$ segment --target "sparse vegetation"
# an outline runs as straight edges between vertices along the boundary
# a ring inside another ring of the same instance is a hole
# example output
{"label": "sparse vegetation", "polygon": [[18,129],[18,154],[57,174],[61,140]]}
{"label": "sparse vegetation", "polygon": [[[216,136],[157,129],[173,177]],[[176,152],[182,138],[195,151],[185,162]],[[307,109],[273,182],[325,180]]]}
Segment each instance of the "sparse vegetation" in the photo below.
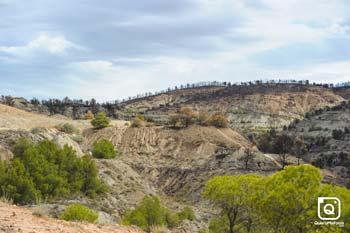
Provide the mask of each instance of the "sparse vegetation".
{"label": "sparse vegetation", "polygon": [[244,155],[239,159],[244,162],[244,168],[247,170],[249,166],[249,163],[255,159],[256,155],[254,151],[252,150],[250,149],[252,148],[247,147],[244,151]]}
{"label": "sparse vegetation", "polygon": [[73,205],[68,206],[64,212],[60,215],[60,219],[68,221],[75,221],[92,223],[96,223],[98,218],[98,214],[94,211],[80,204],[71,204]]}
{"label": "sparse vegetation", "polygon": [[31,129],[31,133],[34,134],[39,134],[45,132],[45,129],[42,127],[35,127]]}
{"label": "sparse vegetation", "polygon": [[197,121],[199,125],[205,125],[207,120],[209,117],[209,116],[208,112],[204,111],[199,111]]}
{"label": "sparse vegetation", "polygon": [[180,109],[179,113],[170,114],[169,117],[169,125],[170,125],[175,128],[187,127],[190,125],[195,124],[209,126],[213,126],[219,128],[224,128],[228,127],[228,121],[224,114],[220,112],[216,112],[211,115],[204,111],[199,111],[198,113],[194,112],[191,108],[187,107],[184,107]]}
{"label": "sparse vegetation", "polygon": [[69,123],[62,123],[64,124],[60,124],[56,126],[56,130],[57,129],[62,132],[69,134],[79,133],[79,130],[73,125]]}
{"label": "sparse vegetation", "polygon": [[108,127],[110,123],[110,119],[108,118],[104,112],[100,112],[91,120],[91,124],[97,129],[99,129],[103,128]]}
{"label": "sparse vegetation", "polygon": [[92,120],[94,117],[94,115],[90,110],[86,112],[84,116],[84,119],[87,120]]}
{"label": "sparse vegetation", "polygon": [[229,123],[227,119],[224,115],[224,114],[220,112],[216,112],[209,117],[206,122],[206,125],[218,127],[216,128],[224,128],[228,127],[228,123]]}
{"label": "sparse vegetation", "polygon": [[191,108],[187,107],[182,107],[180,110],[181,118],[185,127],[187,127],[194,122],[196,114],[195,113]]}
{"label": "sparse vegetation", "polygon": [[84,137],[80,134],[75,134],[77,135],[73,135],[72,134],[71,139],[80,144],[84,142]]}
{"label": "sparse vegetation", "polygon": [[132,121],[131,126],[132,127],[138,128],[143,127],[149,127],[153,125],[152,120],[153,119],[149,118],[146,120],[145,121],[145,116],[141,114],[138,114],[134,120]]}
{"label": "sparse vegetation", "polygon": [[321,131],[322,129],[322,127],[318,125],[314,124],[313,123],[309,129],[309,132],[317,131]]}
{"label": "sparse vegetation", "polygon": [[117,152],[114,147],[114,146],[109,140],[105,139],[100,139],[102,140],[96,141],[93,143],[92,154],[95,158],[98,158],[111,159],[116,157],[118,153]]}

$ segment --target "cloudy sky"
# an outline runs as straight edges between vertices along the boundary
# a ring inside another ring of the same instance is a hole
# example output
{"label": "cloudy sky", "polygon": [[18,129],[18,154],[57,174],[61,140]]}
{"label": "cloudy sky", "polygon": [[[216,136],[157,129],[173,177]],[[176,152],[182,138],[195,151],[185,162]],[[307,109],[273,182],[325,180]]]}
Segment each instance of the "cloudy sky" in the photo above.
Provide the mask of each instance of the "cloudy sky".
{"label": "cloudy sky", "polygon": [[282,78],[307,79],[320,82],[340,82],[350,80],[350,0],[178,0],[174,1],[160,0],[28,0],[0,0],[0,94],[17,96],[46,98],[51,97],[64,97],[105,100],[118,99],[148,91],[154,91],[177,85],[202,81],[227,81],[236,82],[260,79],[275,79]]}

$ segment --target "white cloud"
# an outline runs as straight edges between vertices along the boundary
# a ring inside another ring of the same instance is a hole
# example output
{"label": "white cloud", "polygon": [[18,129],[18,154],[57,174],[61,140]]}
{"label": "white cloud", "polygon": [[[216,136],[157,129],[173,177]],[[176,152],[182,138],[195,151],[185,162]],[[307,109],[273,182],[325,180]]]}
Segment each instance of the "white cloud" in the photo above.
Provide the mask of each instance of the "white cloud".
{"label": "white cloud", "polygon": [[78,49],[82,48],[69,41],[63,36],[51,36],[45,33],[43,33],[40,35],[35,39],[23,46],[0,46],[0,52],[2,52],[19,56],[23,56],[28,55],[34,53],[38,51],[44,51],[53,54],[61,54],[67,50],[73,48]]}
{"label": "white cloud", "polygon": [[[72,53],[70,57],[54,56],[48,61],[45,53],[59,55],[71,50],[81,48],[62,35],[42,34],[33,40],[20,46],[0,47],[0,64],[4,60],[4,71],[15,69],[8,77],[17,77],[20,70],[22,75],[34,80],[38,75],[51,89],[47,95],[70,95],[79,98],[95,98],[101,100],[121,98],[143,92],[159,90],[171,86],[200,81],[225,80],[235,82],[266,78],[291,78],[338,82],[350,78],[348,61],[336,62],[348,55],[348,50],[340,48],[350,33],[349,18],[350,7],[349,0],[265,0],[257,1],[235,0],[194,0],[199,5],[177,14],[164,14],[163,10],[149,12],[148,10],[127,14],[128,9],[111,7],[106,3],[100,6],[86,4],[89,10],[77,15],[66,8],[65,2],[58,4],[62,9],[41,15],[45,21],[30,11],[26,17],[34,19],[25,25],[30,33],[35,33],[41,25],[50,25],[54,31],[57,25],[68,38],[78,38],[90,49],[85,53]],[[282,66],[273,59],[279,59],[288,48],[296,49],[297,55],[283,58],[282,63],[288,65]],[[13,57],[26,61],[28,67],[6,66]],[[60,86],[51,81],[50,75],[61,78]],[[34,63],[34,59],[24,59],[38,54],[44,58]],[[1,41],[11,41],[21,36],[13,36]],[[24,15],[20,13],[11,13],[11,18],[3,21],[10,22],[13,15]],[[309,49],[304,49],[309,45],[314,45],[315,53]],[[315,62],[329,60],[329,63],[315,64]],[[260,61],[268,58],[267,64]],[[337,42],[334,38],[340,38],[342,42]],[[5,27],[4,35],[9,34]],[[91,36],[92,32],[96,33],[96,37]],[[50,5],[49,9],[41,10],[55,9]],[[47,88],[42,84],[41,89]],[[48,14],[54,16],[46,18]]]}
{"label": "white cloud", "polygon": [[350,69],[349,71],[350,64],[350,60],[346,60],[348,61],[344,61],[332,62],[315,64],[305,68],[306,72],[311,73],[313,77],[323,81],[324,82],[332,83],[339,82],[345,82],[350,80]]}
{"label": "white cloud", "polygon": [[87,72],[101,72],[112,71],[113,69],[113,63],[109,61],[101,60],[91,60],[93,61],[89,61],[74,63],[72,67],[74,67],[82,71]]}

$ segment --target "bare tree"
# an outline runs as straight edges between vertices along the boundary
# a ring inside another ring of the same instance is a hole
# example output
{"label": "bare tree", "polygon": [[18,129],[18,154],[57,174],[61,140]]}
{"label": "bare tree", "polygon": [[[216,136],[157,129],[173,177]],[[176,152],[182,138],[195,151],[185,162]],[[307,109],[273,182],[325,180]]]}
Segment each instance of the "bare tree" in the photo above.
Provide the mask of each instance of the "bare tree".
{"label": "bare tree", "polygon": [[251,161],[255,159],[256,155],[254,151],[251,148],[247,147],[244,151],[244,155],[239,159],[244,162],[245,166],[245,169],[248,170],[248,166]]}
{"label": "bare tree", "polygon": [[303,155],[306,153],[307,149],[306,144],[305,146],[304,138],[301,136],[299,136],[299,138],[298,136],[294,142],[294,152],[297,158],[297,163],[299,166],[300,162],[300,161]]}
{"label": "bare tree", "polygon": [[287,160],[289,156],[289,152],[291,149],[293,145],[293,141],[291,137],[284,133],[280,135],[276,138],[275,145],[274,145],[276,153],[278,153],[279,159],[282,164],[282,170],[287,164]]}

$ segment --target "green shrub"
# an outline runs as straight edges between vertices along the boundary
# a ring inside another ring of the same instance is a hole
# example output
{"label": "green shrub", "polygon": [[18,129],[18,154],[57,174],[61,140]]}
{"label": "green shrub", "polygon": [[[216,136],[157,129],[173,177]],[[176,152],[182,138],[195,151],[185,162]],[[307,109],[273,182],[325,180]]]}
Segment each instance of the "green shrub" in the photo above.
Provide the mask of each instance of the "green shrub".
{"label": "green shrub", "polygon": [[135,117],[143,121],[145,121],[145,116],[143,114],[139,114]]}
{"label": "green shrub", "polygon": [[140,118],[136,118],[132,121],[131,126],[131,127],[140,128],[140,127],[144,127],[146,126],[146,122],[140,119]]}
{"label": "green shrub", "polygon": [[1,191],[14,201],[14,203],[25,204],[33,203],[45,199],[51,199],[59,197],[81,193],[92,197],[99,193],[106,191],[106,188],[97,177],[98,171],[94,162],[89,155],[81,158],[77,157],[75,152],[71,147],[65,146],[61,149],[54,143],[48,140],[44,140],[35,145],[22,137],[13,147],[14,158],[10,161],[5,163],[1,163],[0,170],[0,183]]}
{"label": "green shrub", "polygon": [[77,133],[80,131],[73,125],[69,123],[63,123],[65,124],[60,124],[56,126],[56,130],[57,129],[62,132],[70,134]]}
{"label": "green shrub", "polygon": [[144,230],[149,232],[152,226],[160,226],[175,227],[179,222],[179,217],[173,214],[167,209],[161,205],[160,200],[156,197],[146,196],[141,202],[134,210],[126,212],[122,221],[122,224],[127,225],[134,225],[139,227]]}
{"label": "green shrub", "polygon": [[69,206],[68,206],[64,212],[60,215],[60,219],[68,221],[76,221],[83,222],[96,223],[98,218],[98,214],[94,211],[80,204],[73,204]]}
{"label": "green shrub", "polygon": [[196,219],[196,217],[194,211],[189,207],[185,207],[182,211],[178,213],[178,216],[181,221],[186,219],[192,221]]}
{"label": "green shrub", "polygon": [[100,139],[102,140],[96,141],[93,144],[92,155],[96,158],[101,158],[108,159],[115,158],[117,155],[117,151],[115,151],[115,149],[113,145],[109,140],[105,139]]}
{"label": "green shrub", "polygon": [[45,129],[42,127],[35,127],[31,129],[31,133],[33,134],[37,134],[45,132]]}
{"label": "green shrub", "polygon": [[169,210],[168,209],[164,209],[165,220],[167,227],[172,228],[176,227],[180,222],[181,221],[178,215],[173,213]]}
{"label": "green shrub", "polygon": [[73,135],[72,134],[71,139],[80,144],[84,142],[84,137],[82,135],[78,134],[77,135]]}
{"label": "green shrub", "polygon": [[99,129],[103,128],[108,127],[110,123],[110,119],[108,118],[104,112],[100,112],[91,120],[91,124],[96,128]]}
{"label": "green shrub", "polygon": [[322,127],[318,125],[312,124],[309,128],[309,132],[318,131],[322,131]]}

